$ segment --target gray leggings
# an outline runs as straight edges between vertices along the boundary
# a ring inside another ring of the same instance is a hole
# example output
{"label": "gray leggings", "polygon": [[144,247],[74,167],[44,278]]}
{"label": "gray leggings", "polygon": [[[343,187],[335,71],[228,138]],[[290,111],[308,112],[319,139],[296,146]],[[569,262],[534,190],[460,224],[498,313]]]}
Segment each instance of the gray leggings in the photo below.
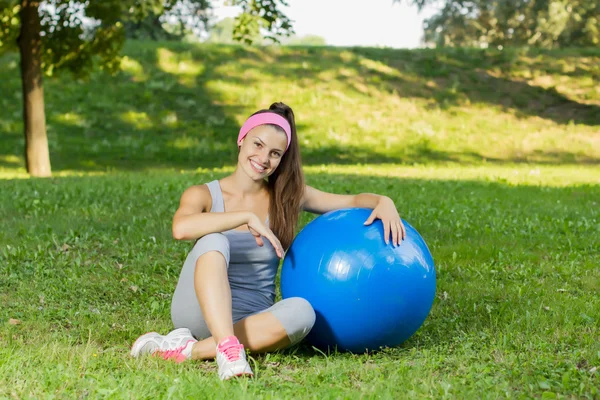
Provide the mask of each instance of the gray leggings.
{"label": "gray leggings", "polygon": [[[211,336],[197,299],[194,284],[194,274],[198,257],[210,251],[217,251],[223,255],[228,266],[230,258],[228,237],[221,233],[212,233],[204,236],[198,240],[186,260],[182,269],[178,284],[173,297],[171,309],[172,322],[176,328],[186,327],[190,330],[196,339],[201,340]],[[292,345],[298,343],[309,333],[315,322],[315,313],[311,305],[303,298],[295,297],[282,300],[270,306],[252,313],[244,313],[236,312],[236,304],[232,304],[233,312],[233,323],[237,322],[249,316],[265,312],[269,312],[274,315],[284,328]]]}

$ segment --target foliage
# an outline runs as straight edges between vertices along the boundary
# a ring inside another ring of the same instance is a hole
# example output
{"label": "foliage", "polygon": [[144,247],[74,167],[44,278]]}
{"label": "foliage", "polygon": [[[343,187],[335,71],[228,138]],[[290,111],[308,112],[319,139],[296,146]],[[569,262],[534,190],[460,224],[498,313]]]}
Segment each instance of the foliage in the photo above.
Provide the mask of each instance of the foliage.
{"label": "foliage", "polygon": [[250,44],[252,40],[262,33],[265,39],[268,39],[278,43],[278,37],[292,35],[293,31],[291,20],[281,11],[281,6],[289,6],[285,0],[230,0],[231,5],[238,6],[242,8],[242,13],[235,18],[236,23],[234,29],[233,36],[235,40]]}
{"label": "foliage", "polygon": [[[235,19],[227,17],[221,20],[211,26],[208,37],[206,41],[208,43],[232,44],[236,43],[233,37],[233,33],[235,29]],[[315,46],[322,46],[326,45],[325,39],[319,36],[313,35],[308,35],[300,37],[292,34],[277,37],[277,41],[282,45]],[[257,44],[266,45],[270,44],[274,41],[267,39],[259,32],[256,37],[251,38],[253,44]]]}
{"label": "foliage", "polygon": [[[87,75],[97,61],[100,68],[113,72],[118,70],[120,63],[120,54],[126,35],[166,39],[174,36],[173,32],[166,31],[161,21],[172,19],[185,26],[175,36],[180,36],[185,33],[185,29],[199,30],[206,25],[211,3],[207,0],[108,0],[96,1],[72,0],[49,0],[43,2],[40,7],[42,36],[42,57],[44,71],[50,75],[59,70],[68,70],[78,76]],[[287,4],[282,0],[255,1],[235,0],[232,5],[239,5],[244,12],[236,19],[235,38],[250,44],[258,31],[264,32],[266,37],[284,35],[292,30],[290,22],[279,7]],[[0,0],[0,47],[2,51],[15,48],[20,25],[19,20],[20,1],[14,0]]]}
{"label": "foliage", "polygon": [[[227,17],[211,25],[206,42],[208,43],[235,44],[237,40],[234,40],[233,34],[235,27],[236,22],[234,18]],[[259,31],[256,37],[251,38],[253,43],[261,43],[264,39]]]}
{"label": "foliage", "polygon": [[19,2],[15,0],[0,0],[0,54],[6,51],[15,49],[20,25],[18,14],[19,8],[20,10]]}
{"label": "foliage", "polygon": [[[600,45],[600,3],[596,0],[499,0],[492,1],[480,0],[444,0],[443,6],[437,14],[425,21],[425,42],[439,46],[502,47],[511,46],[531,46],[547,48],[557,47],[596,46]],[[438,2],[434,0],[411,1],[420,7]]]}
{"label": "foliage", "polygon": [[[56,70],[68,70],[77,75],[82,75],[90,71],[96,57],[101,67],[111,71],[117,71],[119,64],[119,56],[124,40],[121,19],[125,16],[129,18],[140,17],[149,10],[159,5],[152,0],[138,2],[132,1],[111,0],[90,2],[79,1],[49,0],[40,5],[42,46],[42,64],[46,73],[51,74]],[[20,6],[18,1],[3,0],[1,5],[7,17],[2,19],[0,43],[10,47],[16,46],[15,40],[21,25],[18,21]]]}
{"label": "foliage", "polygon": [[125,33],[127,38],[132,39],[171,40],[182,40],[187,34],[191,33],[197,36],[204,34],[208,29],[212,8],[211,3],[207,0],[181,0],[167,4],[163,13],[158,14],[152,11],[144,18],[138,21],[124,20]]}

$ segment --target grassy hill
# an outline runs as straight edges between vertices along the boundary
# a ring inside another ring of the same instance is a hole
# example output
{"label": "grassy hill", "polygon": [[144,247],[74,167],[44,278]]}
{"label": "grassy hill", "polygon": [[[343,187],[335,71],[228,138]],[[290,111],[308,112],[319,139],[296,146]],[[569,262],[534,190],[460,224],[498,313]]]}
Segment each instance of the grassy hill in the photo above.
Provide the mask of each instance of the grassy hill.
{"label": "grassy hill", "polygon": [[[113,77],[99,73],[84,81],[76,81],[67,76],[46,79],[46,109],[53,171],[98,171],[166,168],[179,169],[211,168],[231,164],[235,157],[234,135],[247,115],[276,101],[286,102],[295,109],[306,164],[392,163],[397,164],[482,163],[597,164],[600,159],[600,50],[539,51],[497,50],[402,50],[359,48],[253,48],[162,43],[129,42],[125,49],[121,72]],[[21,92],[17,57],[5,56],[0,59],[0,167],[4,174],[22,169]]]}

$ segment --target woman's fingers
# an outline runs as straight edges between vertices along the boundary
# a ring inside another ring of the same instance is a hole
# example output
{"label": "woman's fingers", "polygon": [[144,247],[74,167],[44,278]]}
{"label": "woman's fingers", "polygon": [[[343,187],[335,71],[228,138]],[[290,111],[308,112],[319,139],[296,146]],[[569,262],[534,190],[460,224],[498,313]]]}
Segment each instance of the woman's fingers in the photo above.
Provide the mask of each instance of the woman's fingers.
{"label": "woman's fingers", "polygon": [[396,242],[399,246],[404,239],[405,241],[406,235],[406,231],[404,226],[402,222],[400,221],[394,223],[397,233],[397,238]]}
{"label": "woman's fingers", "polygon": [[399,246],[404,239],[405,241],[406,235],[406,231],[404,226],[401,220],[400,221],[394,222],[392,223],[392,227],[393,243],[397,246]]}
{"label": "woman's fingers", "polygon": [[374,221],[376,217],[376,213],[374,209],[368,218],[364,223],[364,225],[369,225]]}
{"label": "woman's fingers", "polygon": [[384,229],[384,242],[387,244],[385,245],[389,244],[390,232],[390,225],[389,221],[383,221]]}
{"label": "woman's fingers", "polygon": [[253,235],[258,246],[262,247],[264,244],[264,242],[261,236],[257,231],[250,227],[248,228],[252,235]]}
{"label": "woman's fingers", "polygon": [[262,237],[265,237],[273,246],[279,258],[283,258],[283,248],[281,244],[277,238],[270,229],[265,226],[260,225],[256,227],[261,230],[260,231],[249,226],[248,229],[253,234],[258,245],[262,247],[264,244]]}
{"label": "woman's fingers", "polygon": [[269,239],[275,249],[277,254],[279,258],[283,258],[283,249],[281,244],[278,239],[273,235],[275,234],[270,234],[270,235],[266,237]]}
{"label": "woman's fingers", "polygon": [[404,239],[405,241],[406,235],[406,230],[401,220],[399,221],[388,221],[382,220],[383,225],[384,229],[384,240],[387,245],[391,237],[392,246],[399,246]]}
{"label": "woman's fingers", "polygon": [[278,239],[271,230],[267,228],[267,232],[264,236],[269,240],[275,249],[277,254],[280,258],[283,258],[283,248],[279,240]]}
{"label": "woman's fingers", "polygon": [[398,240],[399,234],[399,227],[396,223],[392,223],[391,225],[392,243],[394,246],[398,246],[399,244],[399,238]]}

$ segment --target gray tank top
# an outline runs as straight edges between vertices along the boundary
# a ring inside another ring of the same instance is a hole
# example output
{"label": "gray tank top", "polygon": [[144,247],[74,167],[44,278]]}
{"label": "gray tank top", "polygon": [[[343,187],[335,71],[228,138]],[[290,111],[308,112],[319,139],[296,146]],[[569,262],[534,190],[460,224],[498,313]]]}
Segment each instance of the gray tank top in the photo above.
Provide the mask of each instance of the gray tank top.
{"label": "gray tank top", "polygon": [[[234,229],[222,232],[228,239],[230,246],[230,262],[228,268],[228,274],[232,295],[232,301],[240,311],[251,313],[261,311],[273,305],[275,298],[275,279],[279,265],[279,261],[274,248],[268,240],[264,239],[264,246],[258,246],[252,234],[248,231],[241,231]],[[211,194],[212,200],[211,212],[225,212],[223,195],[219,181],[215,180],[206,184]]]}

